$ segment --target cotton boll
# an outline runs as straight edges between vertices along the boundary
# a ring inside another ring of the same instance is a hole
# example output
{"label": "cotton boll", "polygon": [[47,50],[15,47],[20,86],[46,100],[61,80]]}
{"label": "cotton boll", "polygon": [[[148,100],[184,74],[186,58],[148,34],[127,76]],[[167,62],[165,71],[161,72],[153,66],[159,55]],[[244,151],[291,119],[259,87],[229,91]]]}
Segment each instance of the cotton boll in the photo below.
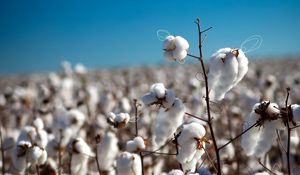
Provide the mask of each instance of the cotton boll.
{"label": "cotton boll", "polygon": [[146,105],[150,105],[155,102],[157,101],[157,99],[154,93],[153,92],[149,92],[147,93],[141,97],[141,101]]}
{"label": "cotton boll", "polygon": [[294,105],[291,105],[293,117],[295,121],[300,122],[300,105],[296,104],[292,104]]}
{"label": "cotton boll", "polygon": [[166,97],[164,101],[163,102],[163,106],[166,108],[171,108],[174,103],[175,99],[176,99],[175,94],[173,90],[169,90],[169,88],[166,92]]}
{"label": "cotton boll", "polygon": [[80,111],[81,110],[75,109],[71,109],[73,110],[67,111],[66,116],[66,118],[70,121],[68,122],[76,128],[76,130],[77,130],[82,127],[82,126],[84,123],[86,118],[85,114]]}
{"label": "cotton boll", "polygon": [[121,105],[122,111],[129,113],[131,110],[131,106],[130,102],[128,98],[123,97],[121,100]]}
{"label": "cotton boll", "polygon": [[[193,123],[183,125],[183,128],[177,140],[180,147],[179,148],[178,154],[176,158],[183,166],[185,170],[189,170],[194,171],[196,167],[197,162],[205,152],[204,151],[204,142],[205,141],[201,142],[206,132],[204,127],[200,124],[196,122],[191,122]],[[200,148],[198,147],[201,146]]]}
{"label": "cotton boll", "polygon": [[88,158],[91,156],[94,156],[90,148],[85,141],[81,138],[77,138],[72,142],[71,149],[72,153],[71,168],[72,174],[78,174],[83,175],[87,173]]}
{"label": "cotton boll", "polygon": [[217,51],[211,58],[209,64],[210,69],[209,70],[208,77],[209,87],[211,91],[213,91],[214,95],[212,98],[213,100],[217,100],[219,101],[223,99],[225,95],[233,86],[237,77],[238,73],[238,68],[239,64],[237,60],[235,55],[232,53],[232,49],[230,48],[225,48]]}
{"label": "cotton boll", "polygon": [[238,72],[237,77],[233,86],[236,86],[243,78],[247,72],[248,70],[248,59],[245,55],[243,51],[240,49],[238,49],[238,56],[236,58],[238,62]]}
{"label": "cotton boll", "polygon": [[176,170],[172,170],[166,175],[184,175],[184,174],[181,170],[175,169]]}
{"label": "cotton boll", "polygon": [[142,170],[140,158],[137,154],[132,154],[128,152],[124,152],[123,151],[117,160],[117,169],[118,175],[132,175],[132,174],[136,175],[140,175],[142,174]]}
{"label": "cotton boll", "polygon": [[144,150],[146,148],[143,138],[139,136],[136,137],[132,140],[128,141],[126,145],[126,150],[130,152],[134,152]]}
{"label": "cotton boll", "polygon": [[129,121],[130,119],[130,117],[128,113],[123,113],[115,114],[111,112],[109,114],[108,112],[107,118],[107,122],[111,125],[112,125],[116,128],[124,128]]}
{"label": "cotton boll", "polygon": [[37,117],[39,118],[36,118],[33,122],[33,126],[38,130],[42,130],[44,128],[44,124],[41,118]]}
{"label": "cotton boll", "polygon": [[26,171],[24,170],[30,166],[30,164],[26,161],[27,157],[27,153],[30,147],[31,147],[31,143],[26,141],[20,141],[15,146],[13,150],[12,159],[12,164],[16,171],[21,172]]}
{"label": "cotton boll", "polygon": [[100,166],[101,170],[106,171],[112,171],[114,162],[119,150],[118,145],[118,139],[115,134],[111,132],[107,132],[104,136],[101,141],[97,146],[98,159],[101,160],[106,160],[104,161],[99,161]]}
{"label": "cotton boll", "polygon": [[181,61],[187,56],[187,52],[189,48],[189,45],[186,39],[185,39],[180,36],[175,36],[177,37],[171,36],[167,36],[165,40],[164,41],[164,57],[165,57],[170,60],[177,60]]}
{"label": "cotton boll", "polygon": [[176,100],[175,98],[174,104],[171,108],[166,111],[165,109],[160,109],[156,120],[155,127],[154,135],[155,143],[159,146],[163,145],[170,137],[172,137],[178,127],[181,125],[185,111],[185,107],[181,100],[177,98]]}
{"label": "cotton boll", "polygon": [[34,146],[30,148],[28,152],[28,161],[33,165],[40,165],[44,164],[47,158],[47,154],[46,151],[37,146]]}
{"label": "cotton boll", "polygon": [[74,69],[76,74],[81,75],[85,75],[87,72],[87,68],[81,63],[79,63],[75,65]]}
{"label": "cotton boll", "polygon": [[157,84],[153,84],[150,89],[150,91],[154,93],[155,94],[157,98],[164,98],[166,93],[166,90],[163,84],[161,83],[155,83]]}

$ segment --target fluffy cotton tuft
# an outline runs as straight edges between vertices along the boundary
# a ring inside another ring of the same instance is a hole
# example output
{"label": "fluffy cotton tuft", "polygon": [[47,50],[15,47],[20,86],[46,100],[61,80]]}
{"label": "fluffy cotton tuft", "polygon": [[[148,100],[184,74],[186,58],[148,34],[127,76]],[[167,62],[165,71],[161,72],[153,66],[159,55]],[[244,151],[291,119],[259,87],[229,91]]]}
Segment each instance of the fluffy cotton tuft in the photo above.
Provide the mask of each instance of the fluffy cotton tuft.
{"label": "fluffy cotton tuft", "polygon": [[47,158],[47,154],[46,150],[41,148],[38,146],[33,146],[29,149],[28,154],[28,160],[31,164],[32,165],[42,165],[46,162]]}
{"label": "fluffy cotton tuft", "polygon": [[87,168],[88,162],[88,158],[94,156],[92,152],[90,147],[87,144],[82,138],[77,138],[72,142],[71,149],[72,153],[71,168],[72,174],[78,174],[82,175],[87,174],[88,170]]}
{"label": "fluffy cotton tuft", "polygon": [[137,154],[132,154],[128,152],[124,152],[118,157],[117,162],[117,169],[118,175],[132,175],[132,174],[136,175],[140,175],[142,174],[142,170],[140,158]]}
{"label": "fluffy cotton tuft", "polygon": [[158,115],[156,119],[154,135],[155,143],[159,146],[163,145],[169,138],[171,138],[177,129],[182,123],[183,121],[183,117],[185,113],[185,107],[181,100],[177,98],[174,103],[174,104],[171,108],[167,110],[163,109],[160,109]]}
{"label": "fluffy cotton tuft", "polygon": [[41,130],[44,128],[44,124],[41,118],[37,117],[39,118],[37,118],[33,121],[33,125],[36,129]]}
{"label": "fluffy cotton tuft", "polygon": [[101,160],[106,160],[104,161],[99,161],[100,166],[101,170],[106,171],[113,171],[113,166],[114,162],[119,150],[118,145],[118,139],[115,134],[111,132],[107,132],[104,136],[101,141],[97,146],[98,159]]}
{"label": "fluffy cotton tuft", "polygon": [[300,105],[296,104],[292,104],[294,105],[291,105],[293,116],[294,120],[300,122]]}
{"label": "fluffy cotton tuft", "polygon": [[172,60],[174,60],[183,61],[184,59],[187,55],[189,47],[189,44],[187,40],[180,36],[174,36],[170,35],[165,38],[163,46],[164,51],[164,55],[167,59]]}
{"label": "fluffy cotton tuft", "polygon": [[144,139],[142,137],[138,136],[136,137],[132,140],[128,141],[126,145],[126,150],[130,152],[134,152],[143,150],[147,147],[146,146],[144,142]]}
{"label": "fluffy cotton tuft", "polygon": [[[277,135],[276,134],[276,129],[284,129],[283,124],[280,119],[275,119],[275,116],[280,112],[278,109],[278,105],[274,103],[270,103],[266,109],[265,110],[269,118],[258,125],[254,127],[242,135],[241,144],[242,147],[247,155],[249,156],[253,155],[257,157],[262,157],[269,150],[276,139]],[[246,119],[243,128],[244,131],[260,120],[260,121],[266,116],[262,116],[259,112],[259,109],[261,109],[261,107],[270,102],[261,102],[263,103],[258,103],[254,105],[252,111]]]}
{"label": "fluffy cotton tuft", "polygon": [[87,68],[81,63],[79,63],[75,65],[74,69],[76,74],[81,75],[83,75],[87,73]]}
{"label": "fluffy cotton tuft", "polygon": [[178,152],[177,159],[182,165],[185,171],[190,170],[190,171],[194,171],[196,169],[196,165],[198,161],[205,152],[203,151],[205,144],[204,139],[203,139],[206,133],[205,129],[202,125],[197,122],[191,122],[193,123],[183,125],[183,128],[177,140],[180,147]]}
{"label": "fluffy cotton tuft", "polygon": [[209,62],[208,85],[210,89],[212,96],[212,100],[218,100],[218,101],[223,99],[226,93],[239,83],[248,71],[248,60],[247,58],[241,49],[222,48],[212,55]]}
{"label": "fluffy cotton tuft", "polygon": [[107,122],[112,125],[116,128],[124,128],[129,121],[130,119],[130,117],[128,113],[124,113],[114,114],[113,112],[109,112],[107,115]]}
{"label": "fluffy cotton tuft", "polygon": [[167,89],[166,89],[162,83],[156,83],[151,86],[150,91],[141,97],[142,102],[146,105],[160,104],[161,105],[165,108],[171,108],[174,103],[176,97],[174,91]]}

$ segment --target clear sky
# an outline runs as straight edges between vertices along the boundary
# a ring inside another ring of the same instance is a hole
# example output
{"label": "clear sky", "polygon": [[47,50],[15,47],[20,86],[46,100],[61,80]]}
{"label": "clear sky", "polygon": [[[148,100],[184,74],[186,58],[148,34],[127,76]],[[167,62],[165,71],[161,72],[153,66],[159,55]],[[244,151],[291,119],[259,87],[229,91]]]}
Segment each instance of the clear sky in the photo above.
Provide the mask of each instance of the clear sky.
{"label": "clear sky", "polygon": [[300,55],[300,1],[280,0],[226,0],[222,1],[208,0],[154,0],[148,1],[138,0],[118,1],[108,0],[104,1],[54,0],[0,0],[0,73],[15,73],[45,71],[54,70],[58,68],[62,60],[68,60],[73,63],[80,62],[91,68],[163,63],[164,59],[162,55],[162,43],[158,39],[156,33],[158,29],[167,29],[171,34],[184,36],[190,43],[190,53],[197,53],[197,35],[196,26],[193,22],[198,15],[201,19],[203,28],[213,26],[212,30],[208,32],[204,47],[204,57],[208,57],[216,50],[222,47],[239,47],[244,40],[252,35],[259,35],[264,39],[260,49],[247,53],[248,57],[269,56]]}

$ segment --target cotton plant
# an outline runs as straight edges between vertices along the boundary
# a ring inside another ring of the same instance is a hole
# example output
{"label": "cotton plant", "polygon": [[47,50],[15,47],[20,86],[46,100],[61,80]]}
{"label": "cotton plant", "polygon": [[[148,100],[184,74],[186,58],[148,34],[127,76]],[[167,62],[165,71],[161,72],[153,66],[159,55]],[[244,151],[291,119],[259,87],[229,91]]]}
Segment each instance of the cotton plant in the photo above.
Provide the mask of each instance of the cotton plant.
{"label": "cotton plant", "polygon": [[187,124],[183,125],[183,127],[177,139],[177,140],[179,147],[178,154],[176,157],[178,161],[182,166],[185,172],[194,172],[196,169],[197,163],[205,152],[205,145],[207,141],[205,137],[206,131],[203,125],[200,124],[196,122],[194,122]]}
{"label": "cotton plant", "polygon": [[142,175],[142,168],[141,161],[139,155],[132,153],[126,152],[122,152],[117,159],[117,169],[118,175],[133,175],[131,174],[138,175]]}
{"label": "cotton plant", "polygon": [[209,61],[208,85],[210,91],[211,99],[219,101],[223,99],[228,91],[229,91],[240,82],[248,71],[248,60],[244,53],[241,49],[225,48],[220,49],[212,55]]}
{"label": "cotton plant", "polygon": [[170,171],[167,175],[199,175],[199,173],[187,173],[187,174],[182,171],[178,169],[174,169]]}
{"label": "cotton plant", "polygon": [[279,108],[276,103],[272,103],[268,101],[263,101],[263,102],[255,104],[251,112],[247,118],[244,124],[243,131],[255,124],[255,127],[250,130],[242,135],[241,145],[245,153],[249,156],[254,156],[259,158],[264,156],[266,152],[270,149],[272,145],[275,141],[277,136],[276,129],[280,130],[284,130],[285,128],[283,121],[281,120],[281,116]]}
{"label": "cotton plant", "polygon": [[127,113],[122,113],[116,114],[112,112],[109,112],[107,115],[107,123],[111,125],[116,128],[124,128],[129,121],[130,119],[130,115]]}
{"label": "cotton plant", "polygon": [[129,152],[139,152],[145,150],[146,146],[144,139],[140,136],[135,137],[133,140],[131,140],[127,141],[126,146],[126,150]]}
{"label": "cotton plant", "polygon": [[[103,172],[111,173],[113,174],[115,170],[114,169],[114,163],[119,151],[118,143],[118,139],[116,136],[116,134],[110,131],[109,131],[105,133],[105,134],[97,145],[97,156],[99,161],[100,169]],[[104,160],[106,161],[101,161]]]}
{"label": "cotton plant", "polygon": [[75,138],[71,143],[69,149],[70,149],[69,151],[71,155],[71,162],[70,166],[71,170],[71,174],[74,174],[83,175],[88,173],[88,161],[90,157],[94,157],[95,156],[88,144],[81,138]]}

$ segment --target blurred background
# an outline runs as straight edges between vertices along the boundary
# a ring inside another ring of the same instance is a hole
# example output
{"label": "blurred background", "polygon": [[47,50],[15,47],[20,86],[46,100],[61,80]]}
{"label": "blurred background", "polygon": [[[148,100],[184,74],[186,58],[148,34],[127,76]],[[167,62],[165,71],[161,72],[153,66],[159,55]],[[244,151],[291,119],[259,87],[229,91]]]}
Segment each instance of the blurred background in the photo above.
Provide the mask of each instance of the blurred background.
{"label": "blurred background", "polygon": [[89,68],[96,69],[103,68],[160,64],[169,64],[162,56],[162,43],[157,36],[157,31],[163,29],[174,35],[180,35],[186,38],[190,43],[190,53],[197,54],[197,33],[196,26],[193,22],[197,17],[201,18],[203,29],[211,26],[214,28],[208,32],[204,45],[204,55],[207,59],[213,52],[222,47],[239,47],[250,36],[257,35],[261,37],[261,45],[258,49],[246,53],[250,59],[263,58],[278,58],[297,57],[300,53],[300,39],[299,35],[300,27],[300,1],[289,0],[285,1],[278,0],[262,1],[258,0],[246,1],[229,0],[223,1],[199,1],[195,0],[185,1],[174,0],[158,1],[139,1],[135,0],[125,1],[91,1],[67,0],[61,1],[57,0],[47,1],[34,0],[30,1],[20,0],[1,0],[0,5],[0,75],[52,71],[57,69],[63,60],[67,60],[74,64],[80,62]]}

